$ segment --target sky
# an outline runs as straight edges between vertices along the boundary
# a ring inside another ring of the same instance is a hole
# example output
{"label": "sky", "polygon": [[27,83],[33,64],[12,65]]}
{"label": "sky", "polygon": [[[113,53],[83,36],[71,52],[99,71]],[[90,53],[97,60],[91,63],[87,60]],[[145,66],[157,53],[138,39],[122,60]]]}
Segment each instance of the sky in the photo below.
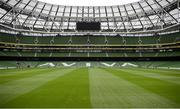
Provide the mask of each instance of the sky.
{"label": "sky", "polygon": [[63,5],[78,6],[107,6],[118,5],[122,5],[134,2],[141,1],[139,0],[38,0],[40,1],[53,4],[59,5]]}

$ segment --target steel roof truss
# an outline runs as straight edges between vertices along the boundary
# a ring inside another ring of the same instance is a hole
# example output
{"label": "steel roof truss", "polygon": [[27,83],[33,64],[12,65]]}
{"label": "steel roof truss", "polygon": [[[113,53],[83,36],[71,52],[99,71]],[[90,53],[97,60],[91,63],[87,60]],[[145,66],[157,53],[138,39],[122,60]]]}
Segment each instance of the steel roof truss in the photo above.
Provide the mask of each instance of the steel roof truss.
{"label": "steel roof truss", "polygon": [[[161,18],[159,14],[159,13],[156,12],[152,7],[146,0],[144,0],[148,5],[154,12],[155,13],[157,13],[156,14],[159,18],[160,20]],[[164,21],[162,22],[165,24],[166,24]]]}
{"label": "steel roof truss", "polygon": [[71,5],[69,16],[68,20],[68,24],[67,29],[69,29],[70,23],[70,19],[72,11],[72,7]]}
{"label": "steel roof truss", "polygon": [[63,13],[59,27],[60,31],[64,31],[62,29],[63,25],[64,17],[66,9],[66,7],[65,5],[63,12]]}
{"label": "steel roof truss", "polygon": [[[51,5],[51,7],[47,16],[45,20],[45,22],[43,26],[44,29],[46,29],[46,22],[48,25],[48,22],[50,18],[49,17],[52,11],[53,5]],[[50,30],[49,29],[49,31],[50,31]]]}
{"label": "steel roof truss", "polygon": [[105,6],[105,11],[106,15],[107,19],[106,17],[108,29],[110,29],[108,16],[107,12],[107,8]]}
{"label": "steel roof truss", "polygon": [[56,17],[57,19],[57,14],[59,10],[59,5],[56,11],[55,16],[52,23],[50,30],[51,31],[52,31],[55,21]]}
{"label": "steel roof truss", "polygon": [[156,2],[156,4],[160,6],[163,11],[167,14],[175,21],[178,23],[177,19],[176,19],[168,12],[162,7],[164,6],[162,6],[155,0],[152,1]]}
{"label": "steel roof truss", "polygon": [[8,13],[12,12],[13,10],[22,0],[19,0],[13,7],[2,16],[1,16],[0,20],[5,17]]}
{"label": "steel roof truss", "polygon": [[129,32],[129,30],[135,29],[134,28],[130,19],[130,17],[124,4],[124,7],[127,17],[128,24],[131,24],[128,26],[132,28],[128,30],[127,28],[127,32]]}
{"label": "steel roof truss", "polygon": [[117,6],[120,16],[122,23],[123,26],[125,30],[126,30],[126,29],[124,21],[122,17],[121,11],[119,7],[120,6]]}
{"label": "steel roof truss", "polygon": [[147,14],[144,9],[138,1],[138,4],[145,15],[145,16],[142,17],[146,17],[153,26],[154,28],[155,26]]}
{"label": "steel roof truss", "polygon": [[27,18],[26,18],[22,25],[23,27],[24,25],[29,18],[30,17],[31,17],[34,11],[39,3],[38,1],[35,6],[33,8],[31,12],[31,14],[30,12]]}
{"label": "steel roof truss", "polygon": [[38,20],[40,16],[46,5],[46,3],[45,3],[42,8],[40,12],[36,18],[36,19],[32,27],[33,27],[34,30],[34,26],[36,25],[36,23]]}
{"label": "steel roof truss", "polygon": [[144,31],[144,26],[141,21],[136,11],[135,10],[134,6],[131,4],[131,6],[136,15],[136,16],[138,19]]}
{"label": "steel roof truss", "polygon": [[112,14],[114,18],[113,20],[115,20],[113,22],[116,29],[117,31],[117,24],[114,13],[112,6],[111,5]]}

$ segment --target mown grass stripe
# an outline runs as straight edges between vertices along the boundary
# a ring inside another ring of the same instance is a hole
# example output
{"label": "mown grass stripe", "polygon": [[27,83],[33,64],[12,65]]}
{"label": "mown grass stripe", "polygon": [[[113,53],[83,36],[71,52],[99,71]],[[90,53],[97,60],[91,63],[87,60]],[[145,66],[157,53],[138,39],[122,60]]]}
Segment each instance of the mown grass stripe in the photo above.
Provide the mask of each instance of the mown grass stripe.
{"label": "mown grass stripe", "polygon": [[[88,72],[86,68],[81,68],[73,71],[72,72],[60,77],[55,78],[51,81],[49,81],[34,90],[33,90],[30,92],[20,96],[17,98],[10,101],[4,105],[4,107],[31,108],[75,108],[87,108],[91,107],[90,103],[89,86],[89,81]],[[58,72],[64,72],[60,70],[59,70]],[[46,77],[45,79],[48,79],[48,75]]]}
{"label": "mown grass stripe", "polygon": [[122,78],[135,84],[149,91],[165,98],[177,104],[175,105],[173,105],[172,108],[175,107],[173,108],[177,107],[180,107],[180,89],[179,85],[171,83],[154,78],[142,76],[134,73],[139,71],[135,70],[131,72],[128,71],[123,69],[105,69],[108,71],[120,77],[121,78]]}
{"label": "mown grass stripe", "polygon": [[142,71],[138,69],[123,69],[123,70],[128,72],[131,73],[143,76],[157,79],[168,82],[175,84],[180,85],[180,77],[164,75],[158,73],[154,73],[147,71]]}
{"label": "mown grass stripe", "polygon": [[172,70],[166,69],[168,70],[160,69],[149,69],[141,68],[137,68],[134,70],[145,71],[146,73],[150,73],[148,72],[153,73],[164,75],[171,76],[180,77],[180,70],[176,71],[178,70]]}
{"label": "mown grass stripe", "polygon": [[42,69],[17,69],[13,71],[12,69],[10,72],[7,72],[3,71],[3,75],[1,72],[2,75],[0,75],[0,85],[4,83],[5,83],[17,80],[23,78],[31,77],[42,73],[47,73],[48,71],[52,71],[52,69],[46,68]]}
{"label": "mown grass stripe", "polygon": [[66,74],[74,70],[75,69],[50,69],[52,70],[47,70],[48,72],[48,74],[45,70],[44,73],[41,74],[35,75],[31,77],[24,78],[9,82],[5,84],[1,84],[0,87],[1,91],[0,89],[0,107],[8,106],[7,107],[9,106],[4,104],[14,99],[19,96],[29,92],[33,90],[50,81]]}
{"label": "mown grass stripe", "polygon": [[43,70],[48,68],[41,69],[43,68],[38,68],[40,69],[36,68],[26,68],[24,69],[0,69],[0,77],[3,76],[1,77],[6,76],[11,76],[19,74],[31,72],[35,70]]}
{"label": "mown grass stripe", "polygon": [[113,75],[115,74],[108,70],[108,72],[101,69],[90,69],[90,85],[91,99],[91,103],[93,107],[98,108],[123,108],[147,108],[157,107],[172,107],[176,104],[167,99],[160,96],[151,92],[145,90],[145,89],[138,86],[134,84],[133,83],[123,79],[119,76]]}

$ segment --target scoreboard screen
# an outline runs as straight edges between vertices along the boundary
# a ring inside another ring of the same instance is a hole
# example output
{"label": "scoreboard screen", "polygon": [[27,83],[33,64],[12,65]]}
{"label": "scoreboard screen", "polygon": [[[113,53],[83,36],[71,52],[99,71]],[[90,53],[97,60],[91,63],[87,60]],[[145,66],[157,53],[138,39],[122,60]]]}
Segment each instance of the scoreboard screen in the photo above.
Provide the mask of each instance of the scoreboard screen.
{"label": "scoreboard screen", "polygon": [[100,22],[77,22],[76,25],[76,29],[79,31],[97,31],[101,30],[101,27]]}

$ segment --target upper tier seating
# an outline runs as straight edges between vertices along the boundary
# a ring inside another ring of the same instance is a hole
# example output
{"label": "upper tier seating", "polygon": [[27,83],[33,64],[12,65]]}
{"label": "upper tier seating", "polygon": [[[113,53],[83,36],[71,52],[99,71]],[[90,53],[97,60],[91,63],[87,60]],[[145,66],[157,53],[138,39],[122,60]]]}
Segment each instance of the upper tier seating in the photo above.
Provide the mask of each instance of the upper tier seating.
{"label": "upper tier seating", "polygon": [[180,51],[175,51],[171,52],[165,51],[167,52],[127,52],[111,53],[84,53],[86,52],[82,53],[68,52],[64,53],[58,52],[51,52],[53,53],[49,52],[26,52],[18,51],[20,52],[14,51],[0,51],[0,56],[9,56],[26,57],[163,57],[176,56],[180,56]]}
{"label": "upper tier seating", "polygon": [[15,35],[3,33],[1,33],[0,36],[0,42],[14,43],[29,44],[99,44],[103,45],[107,44],[112,45],[130,45],[147,44],[158,44],[167,43],[171,43],[175,42],[180,41],[180,33],[177,33],[165,35],[150,36],[136,37],[132,37],[114,36],[76,36],[53,36],[55,37],[49,36],[29,36]]}

